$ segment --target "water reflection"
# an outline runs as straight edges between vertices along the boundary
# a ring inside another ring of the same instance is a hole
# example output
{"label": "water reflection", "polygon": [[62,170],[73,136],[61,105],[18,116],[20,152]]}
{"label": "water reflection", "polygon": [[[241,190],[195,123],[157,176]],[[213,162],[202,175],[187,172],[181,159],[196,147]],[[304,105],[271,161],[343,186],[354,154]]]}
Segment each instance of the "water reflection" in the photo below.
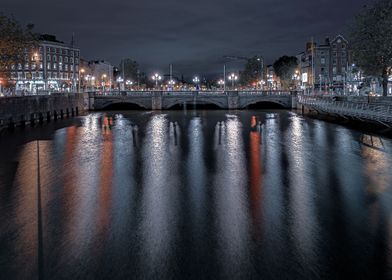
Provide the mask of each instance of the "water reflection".
{"label": "water reflection", "polygon": [[242,126],[236,115],[228,115],[226,120],[222,128],[222,145],[217,148],[216,153],[216,171],[214,189],[214,198],[216,205],[216,231],[220,255],[220,267],[223,278],[240,278],[246,276],[248,272],[249,256],[248,232],[249,226],[247,208],[247,203],[246,188],[247,180],[245,164],[244,149],[242,138]]}
{"label": "water reflection", "polygon": [[392,141],[362,134],[344,127],[305,118],[290,112],[246,111],[242,112],[208,111],[145,113],[129,111],[95,113],[73,120],[66,128],[34,130],[11,134],[0,139],[0,160],[0,276],[5,279],[37,278],[38,269],[37,178],[37,148],[35,138],[40,139],[44,269],[45,277],[55,279],[134,279],[241,279],[245,278],[288,279],[346,279],[350,278],[387,279],[392,275],[392,172]]}

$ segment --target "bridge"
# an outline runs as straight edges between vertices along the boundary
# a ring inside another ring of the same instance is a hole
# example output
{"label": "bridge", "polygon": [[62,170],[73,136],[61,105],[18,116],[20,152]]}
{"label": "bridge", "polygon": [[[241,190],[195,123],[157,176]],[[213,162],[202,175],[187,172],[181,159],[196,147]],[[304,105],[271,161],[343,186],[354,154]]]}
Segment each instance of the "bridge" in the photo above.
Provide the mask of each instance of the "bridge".
{"label": "bridge", "polygon": [[349,97],[311,96],[299,95],[297,101],[299,107],[302,106],[322,114],[326,114],[346,119],[352,119],[364,122],[369,121],[379,123],[391,128],[392,126],[392,97],[354,97],[356,96]]}
{"label": "bridge", "polygon": [[170,109],[178,105],[182,106],[203,105],[214,105],[219,108],[224,109],[243,109],[253,104],[260,103],[273,103],[279,105],[283,108],[290,109],[296,107],[296,100],[297,92],[283,91],[251,91],[246,91],[132,91],[97,93],[99,92],[90,92],[88,104],[89,110],[103,110],[115,104],[132,104],[148,110],[165,110]]}

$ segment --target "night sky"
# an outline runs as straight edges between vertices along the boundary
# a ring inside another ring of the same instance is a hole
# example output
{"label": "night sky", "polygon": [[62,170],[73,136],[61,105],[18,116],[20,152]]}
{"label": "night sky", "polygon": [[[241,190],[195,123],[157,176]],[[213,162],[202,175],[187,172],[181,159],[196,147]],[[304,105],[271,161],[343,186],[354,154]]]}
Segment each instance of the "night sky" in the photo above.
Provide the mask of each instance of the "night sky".
{"label": "night sky", "polygon": [[[174,70],[176,75],[210,74],[222,71],[223,55],[249,56],[261,54],[265,57],[267,63],[271,63],[278,57],[285,54],[294,55],[303,50],[306,42],[313,36],[318,40],[323,40],[327,36],[332,37],[338,33],[345,34],[353,16],[370,0],[201,0],[197,1],[181,0],[141,0],[137,1],[101,0],[90,1],[80,0],[55,1],[51,0],[7,0],[1,4],[1,11],[7,15],[12,15],[23,23],[34,23],[38,32],[53,34],[63,41],[70,42],[74,31],[76,43],[81,49],[82,57],[89,59],[105,59],[117,65],[122,57],[134,58],[149,75],[152,71],[167,72],[171,62],[174,66]],[[229,70],[239,67],[238,63],[229,62],[228,66]]]}

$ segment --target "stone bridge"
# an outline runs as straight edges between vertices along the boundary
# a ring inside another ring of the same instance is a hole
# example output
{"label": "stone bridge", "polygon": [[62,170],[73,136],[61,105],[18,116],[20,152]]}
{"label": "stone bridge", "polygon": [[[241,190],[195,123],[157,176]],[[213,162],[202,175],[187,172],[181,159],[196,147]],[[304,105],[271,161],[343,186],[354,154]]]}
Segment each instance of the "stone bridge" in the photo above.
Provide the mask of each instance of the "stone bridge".
{"label": "stone bridge", "polygon": [[192,105],[215,105],[222,109],[244,109],[253,104],[266,102],[277,104],[284,108],[290,109],[296,107],[296,100],[297,92],[283,91],[195,91],[126,91],[120,92],[97,93],[93,92],[89,93],[89,100],[88,105],[90,110],[103,110],[115,104],[132,104],[148,110],[163,110],[170,109],[177,105],[183,106]]}

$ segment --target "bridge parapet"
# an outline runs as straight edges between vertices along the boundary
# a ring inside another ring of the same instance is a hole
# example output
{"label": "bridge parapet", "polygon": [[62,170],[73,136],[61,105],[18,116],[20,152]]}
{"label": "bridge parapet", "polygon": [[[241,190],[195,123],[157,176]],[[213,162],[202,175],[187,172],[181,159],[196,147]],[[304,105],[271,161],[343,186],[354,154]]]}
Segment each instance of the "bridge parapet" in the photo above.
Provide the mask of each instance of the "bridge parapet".
{"label": "bridge parapet", "polygon": [[156,91],[132,91],[95,93],[90,94],[90,109],[103,109],[111,104],[120,103],[133,103],[147,109],[168,109],[175,105],[181,104],[185,106],[188,104],[214,104],[223,109],[240,109],[257,102],[270,102],[277,103],[287,108],[292,108],[293,93],[288,91],[262,91],[252,90],[230,91],[215,90],[211,91]]}

